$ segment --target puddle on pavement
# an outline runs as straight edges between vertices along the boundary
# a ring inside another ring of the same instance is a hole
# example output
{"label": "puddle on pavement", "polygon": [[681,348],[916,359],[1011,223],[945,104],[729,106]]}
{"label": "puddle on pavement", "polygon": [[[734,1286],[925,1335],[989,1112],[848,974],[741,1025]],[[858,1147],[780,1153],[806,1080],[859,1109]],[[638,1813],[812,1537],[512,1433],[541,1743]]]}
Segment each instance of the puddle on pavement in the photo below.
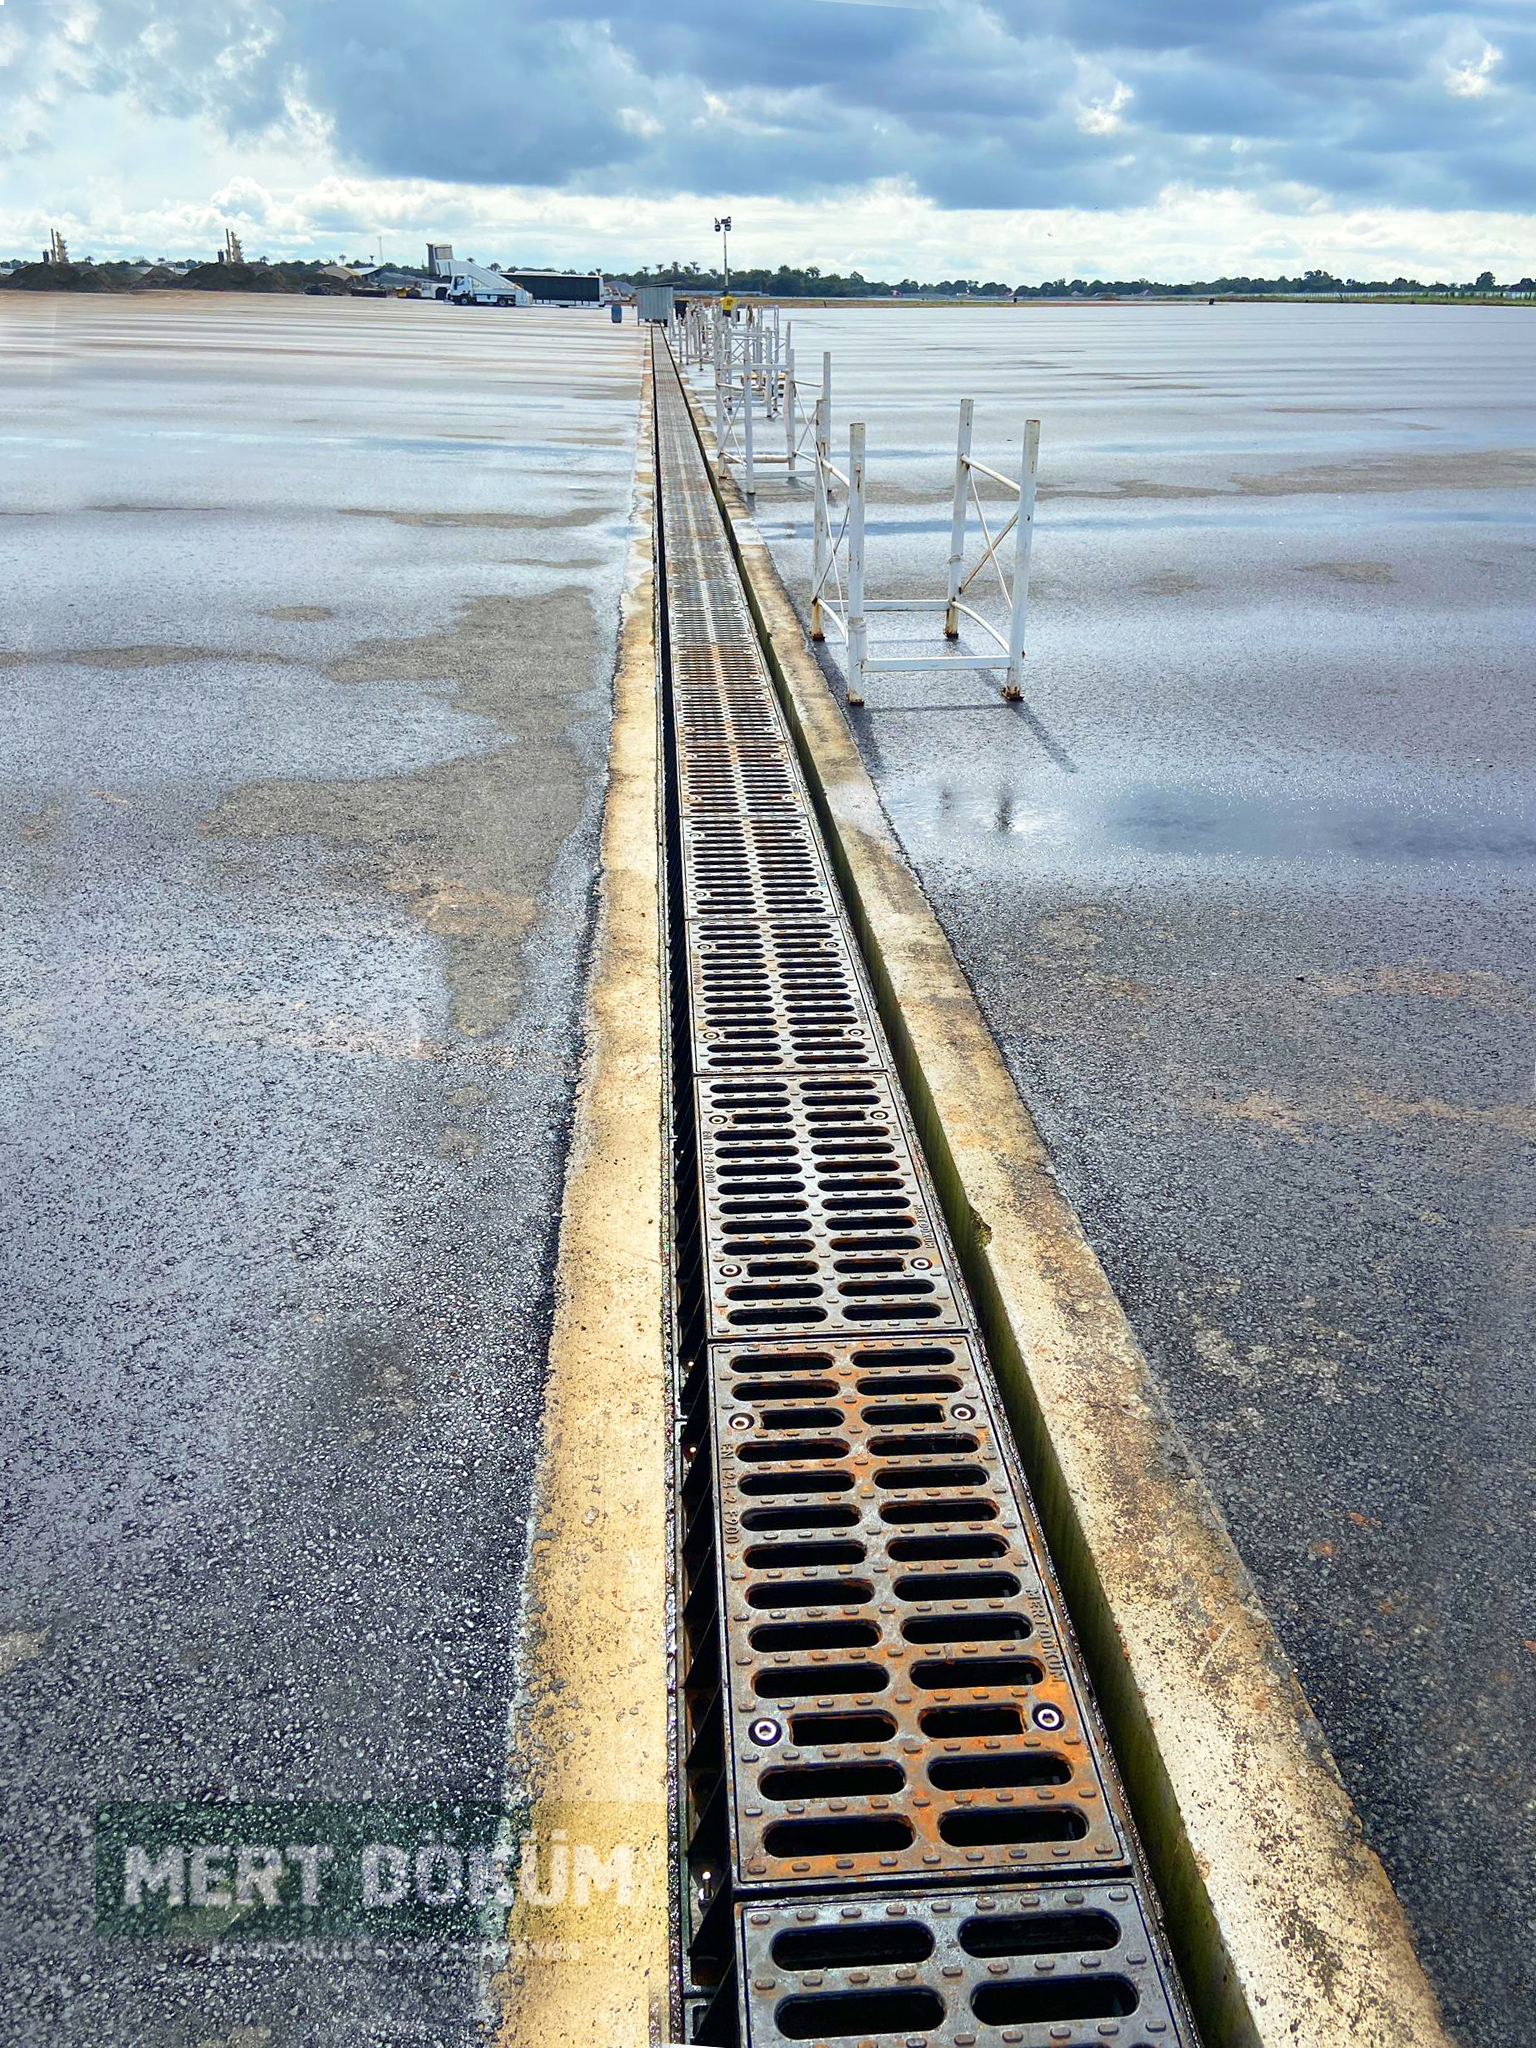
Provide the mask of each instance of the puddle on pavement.
{"label": "puddle on pavement", "polygon": [[1020,839],[1082,853],[1126,851],[1167,857],[1291,860],[1341,859],[1400,864],[1472,862],[1525,867],[1536,862],[1536,806],[1474,813],[1464,804],[1395,803],[1390,799],[1314,798],[1304,803],[1179,783],[1136,783],[1077,793],[1067,802],[1041,803],[1039,795],[1002,783],[991,789],[927,782],[890,792],[901,831],[928,842],[942,841],[973,855]]}

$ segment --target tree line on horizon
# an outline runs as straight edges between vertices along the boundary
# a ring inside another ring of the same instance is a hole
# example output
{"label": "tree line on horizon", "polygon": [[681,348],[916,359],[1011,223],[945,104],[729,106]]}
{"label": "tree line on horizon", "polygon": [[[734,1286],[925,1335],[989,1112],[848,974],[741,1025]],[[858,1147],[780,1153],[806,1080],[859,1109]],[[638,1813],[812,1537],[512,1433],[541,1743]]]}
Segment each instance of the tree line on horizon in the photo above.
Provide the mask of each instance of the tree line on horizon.
{"label": "tree line on horizon", "polygon": [[[1250,297],[1289,295],[1466,297],[1505,291],[1536,295],[1536,279],[1528,276],[1501,287],[1487,269],[1468,283],[1423,282],[1406,276],[1370,281],[1338,277],[1323,269],[1273,277],[1237,275],[1177,283],[1146,279],[1059,278],[1031,285],[961,277],[925,283],[909,276],[894,282],[806,266],[732,268],[730,282],[734,292],[772,298],[892,298],[992,301],[1039,299]],[[83,258],[60,270],[44,262],[26,264],[0,284],[26,289],[125,290],[171,286],[197,289],[342,292],[347,288],[328,274],[329,259],[252,259],[240,264],[204,263],[181,275],[140,260]],[[671,283],[681,291],[718,294],[725,284],[721,271],[674,263],[609,273],[620,281]],[[390,263],[388,270],[425,280],[427,273],[415,265]]]}
{"label": "tree line on horizon", "polygon": [[[1233,295],[1250,296],[1297,294],[1379,295],[1389,293],[1460,296],[1504,290],[1536,292],[1536,281],[1529,276],[1501,288],[1488,269],[1466,284],[1431,282],[1400,276],[1387,280],[1342,279],[1323,269],[1313,269],[1293,277],[1224,276],[1202,281],[1170,283],[1140,278],[1130,280],[1062,278],[1033,285],[959,278],[929,284],[907,277],[895,283],[867,278],[860,272],[824,272],[818,267],[781,265],[776,268],[732,268],[731,288],[744,294],[777,297],[836,297],[971,298],[982,300],[1112,296],[1166,298]],[[681,289],[718,293],[724,286],[721,271],[677,264],[644,266],[632,274],[636,281],[671,283]]]}

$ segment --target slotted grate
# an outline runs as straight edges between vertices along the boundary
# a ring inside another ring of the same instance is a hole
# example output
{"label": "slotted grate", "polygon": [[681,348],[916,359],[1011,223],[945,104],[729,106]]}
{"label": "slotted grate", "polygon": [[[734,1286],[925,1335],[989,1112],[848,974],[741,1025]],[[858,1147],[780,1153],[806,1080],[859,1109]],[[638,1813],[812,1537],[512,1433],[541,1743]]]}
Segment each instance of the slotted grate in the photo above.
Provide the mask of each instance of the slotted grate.
{"label": "slotted grate", "polygon": [[760,815],[730,815],[715,805],[686,819],[681,835],[685,882],[696,915],[779,918],[810,915],[832,920],[836,902],[807,820],[786,808],[774,808]]}
{"label": "slotted grate", "polygon": [[689,965],[696,1067],[700,1073],[772,1071],[790,1067],[854,1071],[879,1069],[881,1053],[858,975],[836,922],[782,919],[749,921],[699,919],[691,934]]}
{"label": "slotted grate", "polygon": [[711,1376],[727,1668],[726,1733],[738,1786],[733,1850],[738,1889],[792,1889],[859,1878],[891,1881],[988,1869],[1104,1870],[1124,1866],[1129,1852],[1108,1808],[1088,1717],[1073,1683],[970,1337],[881,1338],[862,1343],[768,1343],[714,1351]]}
{"label": "slotted grate", "polygon": [[940,1235],[891,1080],[885,1073],[795,1073],[700,1077],[697,1113],[711,1338],[957,1329],[967,1321],[947,1267]]}
{"label": "slotted grate", "polygon": [[1164,2048],[1181,2039],[1172,1990],[1145,1915],[1129,1884],[919,1893],[913,1898],[747,1906],[740,1915],[739,2027],[750,2048],[812,2043],[821,2048],[869,2048],[875,2042],[937,2048]]}
{"label": "slotted grate", "polygon": [[[989,1371],[671,363],[656,347],[669,791],[668,927],[674,956],[671,1095],[677,1373],[678,1764],[688,2038],[746,2048],[793,2040],[942,2048],[1190,2041],[1172,2022],[1150,1921],[1138,1905],[1135,1842],[1046,1564],[1034,1512],[1001,1430]],[[974,1933],[1030,1923],[1010,1950]]]}

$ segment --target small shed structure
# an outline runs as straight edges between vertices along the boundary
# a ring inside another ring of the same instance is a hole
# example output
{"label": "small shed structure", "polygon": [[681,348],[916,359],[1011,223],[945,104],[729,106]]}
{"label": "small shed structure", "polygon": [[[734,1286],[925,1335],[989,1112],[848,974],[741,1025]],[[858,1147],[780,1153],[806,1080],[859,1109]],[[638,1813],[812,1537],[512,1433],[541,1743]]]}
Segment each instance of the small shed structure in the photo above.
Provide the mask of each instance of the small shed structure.
{"label": "small shed structure", "polygon": [[638,316],[641,320],[662,323],[668,322],[672,318],[674,307],[674,287],[670,284],[661,284],[642,282],[637,286]]}

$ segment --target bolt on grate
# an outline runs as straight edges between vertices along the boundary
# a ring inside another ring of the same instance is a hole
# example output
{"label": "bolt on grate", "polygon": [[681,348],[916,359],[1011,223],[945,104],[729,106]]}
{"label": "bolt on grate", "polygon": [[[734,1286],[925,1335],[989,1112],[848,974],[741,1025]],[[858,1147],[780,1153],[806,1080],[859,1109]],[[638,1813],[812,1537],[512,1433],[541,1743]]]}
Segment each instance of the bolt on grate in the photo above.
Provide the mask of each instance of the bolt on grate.
{"label": "bolt on grate", "polygon": [[781,919],[750,921],[700,918],[691,929],[688,960],[696,1068],[700,1073],[767,1071],[795,1067],[853,1071],[879,1069],[882,1053],[848,947],[835,920]]}
{"label": "bolt on grate", "polygon": [[967,1320],[948,1269],[941,1237],[891,1080],[883,1073],[794,1073],[700,1076],[696,1089],[709,1336],[718,1340],[752,1335],[853,1334],[868,1330],[959,1329]]}

